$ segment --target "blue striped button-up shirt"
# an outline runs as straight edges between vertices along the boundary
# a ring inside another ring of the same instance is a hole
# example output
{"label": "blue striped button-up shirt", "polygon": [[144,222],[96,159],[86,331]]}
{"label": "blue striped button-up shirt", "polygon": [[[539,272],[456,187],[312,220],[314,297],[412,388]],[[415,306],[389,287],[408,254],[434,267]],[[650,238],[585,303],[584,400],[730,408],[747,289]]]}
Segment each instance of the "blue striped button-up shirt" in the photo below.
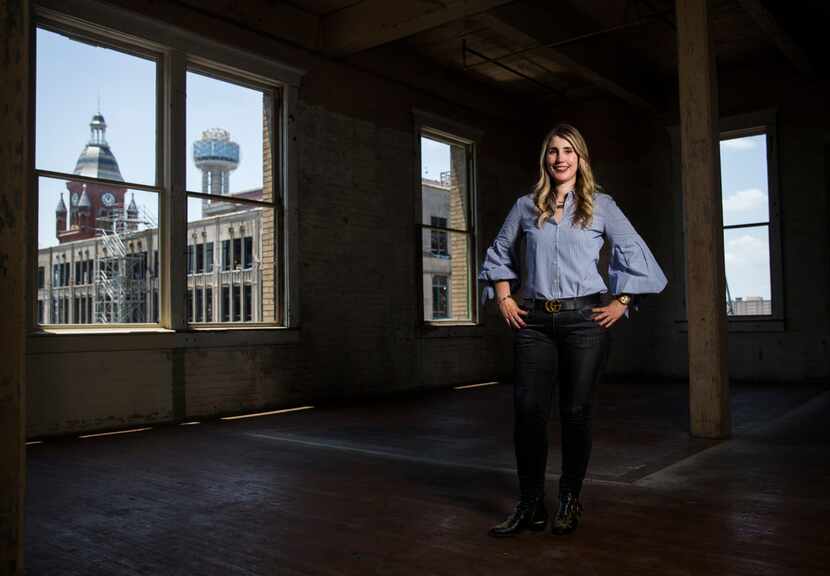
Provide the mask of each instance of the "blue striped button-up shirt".
{"label": "blue striped button-up shirt", "polygon": [[[608,288],[597,268],[600,251],[606,238],[611,248],[608,276],[611,293],[615,295],[623,293],[634,294],[659,293],[667,284],[666,277],[646,244],[610,196],[603,193],[595,193],[592,223],[585,228],[572,223],[575,206],[572,192],[565,197],[564,215],[558,225],[551,217],[540,229],[537,224],[538,214],[531,193],[520,197],[512,208],[495,240],[487,250],[479,278],[492,283],[485,291],[484,298],[494,298],[493,281],[509,280],[514,289],[520,284],[519,296],[524,298],[555,299],[576,297],[607,292]],[[523,254],[517,253],[523,243]]]}

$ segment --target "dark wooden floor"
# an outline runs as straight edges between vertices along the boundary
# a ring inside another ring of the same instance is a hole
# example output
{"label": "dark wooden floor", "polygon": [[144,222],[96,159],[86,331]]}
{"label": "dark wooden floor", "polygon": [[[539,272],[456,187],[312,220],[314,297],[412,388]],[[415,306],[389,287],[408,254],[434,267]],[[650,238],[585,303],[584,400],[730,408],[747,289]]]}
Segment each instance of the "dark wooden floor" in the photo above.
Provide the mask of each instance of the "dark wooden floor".
{"label": "dark wooden floor", "polygon": [[[33,575],[199,575],[482,574],[743,575],[830,574],[830,392],[816,385],[733,388],[734,439],[719,443],[688,438],[686,385],[674,382],[606,382],[600,392],[595,419],[594,452],[583,497],[586,510],[583,524],[574,535],[524,534],[514,539],[492,540],[486,530],[511,510],[516,489],[511,440],[511,390],[502,385],[233,421],[169,427],[119,436],[51,441],[28,448],[27,573]],[[553,421],[548,491],[554,495],[558,468],[558,421]]]}

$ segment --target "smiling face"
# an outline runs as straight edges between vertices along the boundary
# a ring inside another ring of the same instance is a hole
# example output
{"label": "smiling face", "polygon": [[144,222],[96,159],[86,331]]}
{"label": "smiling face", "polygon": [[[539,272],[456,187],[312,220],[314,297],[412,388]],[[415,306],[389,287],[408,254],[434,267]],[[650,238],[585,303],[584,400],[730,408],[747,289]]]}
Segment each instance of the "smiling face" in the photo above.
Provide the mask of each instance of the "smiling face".
{"label": "smiling face", "polygon": [[553,181],[556,186],[569,183],[573,185],[576,180],[579,164],[579,157],[573,145],[567,140],[555,134],[548,142],[545,159],[546,168]]}

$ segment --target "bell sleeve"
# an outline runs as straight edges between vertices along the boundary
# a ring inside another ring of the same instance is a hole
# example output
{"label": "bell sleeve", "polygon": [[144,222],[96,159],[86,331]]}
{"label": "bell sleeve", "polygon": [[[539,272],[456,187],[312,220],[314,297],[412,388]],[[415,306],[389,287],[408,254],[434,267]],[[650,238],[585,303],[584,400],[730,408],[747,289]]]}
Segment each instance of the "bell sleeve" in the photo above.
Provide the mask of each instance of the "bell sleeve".
{"label": "bell sleeve", "polygon": [[487,301],[495,298],[494,282],[506,280],[510,282],[512,293],[519,284],[519,276],[516,264],[517,260],[516,249],[517,240],[519,235],[521,220],[521,210],[518,200],[511,210],[492,244],[488,248],[478,278],[488,283],[483,292],[481,300],[483,304]]}
{"label": "bell sleeve", "polygon": [[605,234],[610,243],[610,258],[608,275],[610,292],[614,295],[625,294],[638,295],[660,293],[667,284],[667,279],[647,245],[628,220],[612,198],[607,197],[605,216]]}

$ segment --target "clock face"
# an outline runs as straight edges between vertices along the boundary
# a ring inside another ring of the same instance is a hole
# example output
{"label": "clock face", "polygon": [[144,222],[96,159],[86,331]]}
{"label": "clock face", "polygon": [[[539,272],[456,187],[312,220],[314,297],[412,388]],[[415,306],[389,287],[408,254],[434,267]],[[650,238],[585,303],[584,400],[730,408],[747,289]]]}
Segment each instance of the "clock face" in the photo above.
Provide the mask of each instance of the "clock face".
{"label": "clock face", "polygon": [[110,192],[105,192],[102,196],[101,198],[103,203],[107,206],[112,206],[115,202],[115,196]]}
{"label": "clock face", "polygon": [[79,200],[79,194],[76,192],[72,194],[71,199],[71,204],[73,205],[77,205]]}

